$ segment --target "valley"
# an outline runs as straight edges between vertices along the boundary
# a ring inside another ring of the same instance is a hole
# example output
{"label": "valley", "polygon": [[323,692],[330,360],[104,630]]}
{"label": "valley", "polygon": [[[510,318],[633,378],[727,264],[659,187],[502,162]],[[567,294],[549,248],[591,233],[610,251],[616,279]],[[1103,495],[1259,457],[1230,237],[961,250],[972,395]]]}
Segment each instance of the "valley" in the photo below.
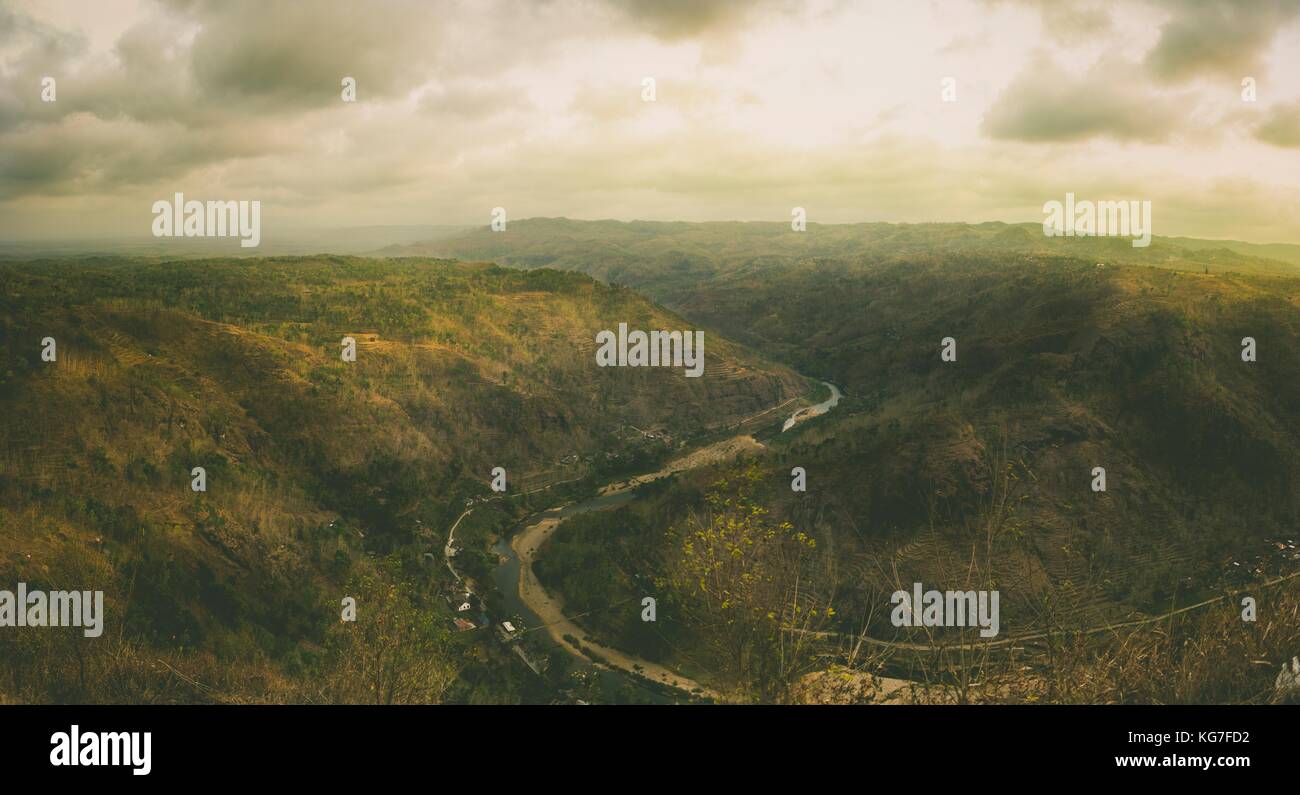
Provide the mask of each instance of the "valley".
{"label": "valley", "polygon": [[[106,593],[106,642],[88,659],[65,658],[63,636],[7,632],[1,687],[24,698],[116,698],[108,683],[144,700],[374,699],[357,691],[356,643],[374,644],[337,621],[340,598],[413,621],[406,656],[374,647],[376,664],[408,666],[446,686],[508,698],[519,675],[474,641],[449,634],[440,596],[452,572],[427,555],[470,499],[484,499],[493,467],[507,470],[514,503],[467,517],[457,536],[470,542],[456,563],[468,576],[485,579],[493,566],[486,538],[557,494],[578,495],[609,478],[665,458],[698,432],[718,432],[807,391],[803,379],[717,337],[709,343],[710,379],[685,379],[666,371],[633,370],[603,380],[594,364],[595,332],[625,318],[666,329],[682,324],[636,296],[569,274],[521,274],[485,265],[429,261],[397,263],[334,257],[158,263],[120,260],[0,266],[2,343],[9,366],[0,388],[6,415],[0,483],[0,560],[13,580],[47,584],[91,573]],[[348,335],[358,343],[355,363],[339,357],[339,340]],[[193,492],[189,473],[196,464],[206,469],[206,492]],[[54,362],[40,358],[45,336],[59,341]],[[481,685],[460,673],[468,665],[484,671]]]}
{"label": "valley", "polygon": [[[1215,253],[1155,238],[1149,248],[1112,249],[1110,241],[1057,238],[1025,248],[1006,226],[941,227],[927,243],[900,227],[810,228],[804,255],[762,225],[623,224],[516,220],[501,237],[468,231],[433,244],[504,264],[420,258],[308,257],[163,261],[109,258],[0,264],[2,344],[11,363],[0,386],[8,422],[0,448],[0,557],[14,580],[50,586],[84,571],[105,582],[108,648],[70,664],[62,635],[7,635],[9,698],[257,701],[430,700],[465,702],[820,699],[831,672],[868,700],[1069,699],[1061,657],[1080,669],[1157,639],[1144,631],[1159,619],[1187,625],[1179,644],[1219,631],[1229,594],[1292,600],[1300,453],[1300,350],[1296,338],[1300,285],[1289,264],[1222,249]],[[999,632],[891,625],[889,594],[918,582],[943,590],[1000,592]],[[620,329],[704,329],[709,357],[696,378],[667,366],[599,367],[601,335]],[[337,618],[343,596],[409,628],[384,640]],[[1265,637],[1233,637],[1257,660],[1279,653],[1300,628],[1281,623]],[[1261,674],[1232,664],[1206,687],[1229,699]],[[635,270],[611,270],[605,256],[638,234]],[[1098,676],[1086,698],[1127,699],[1134,688]],[[377,694],[364,684],[373,665],[412,688]],[[556,225],[591,253],[553,255]],[[191,467],[205,468],[207,491],[190,490]],[[658,601],[656,622],[640,620],[644,597]],[[1106,469],[1105,492],[1089,489],[1095,467]],[[44,338],[57,339],[57,360],[42,360]],[[546,261],[585,273],[516,266]],[[488,488],[499,470],[507,491]]]}
{"label": "valley", "polygon": [[[1002,637],[985,643],[999,653],[1056,632],[1095,638],[1098,627],[1139,627],[1246,582],[1236,572],[1252,560],[1249,580],[1262,584],[1295,569],[1285,553],[1296,533],[1296,334],[1297,280],[1266,275],[1289,267],[1222,255],[1219,274],[1149,267],[1145,249],[1103,265],[1046,251],[996,257],[948,241],[942,253],[744,263],[695,249],[693,270],[710,275],[693,289],[675,286],[673,271],[644,265],[636,272],[643,286],[704,326],[740,339],[810,375],[848,385],[847,404],[828,419],[781,434],[756,458],[764,506],[835,547],[835,559],[819,577],[835,594],[837,636],[895,648],[922,647],[952,658],[966,642],[911,637],[884,623],[880,607],[900,583],[999,584],[1004,600]],[[606,521],[591,519],[551,542],[562,559],[541,577],[578,607],[626,598],[629,569],[662,577],[666,546],[653,530],[689,518],[710,480],[730,471],[717,467],[681,475],[644,506],[622,506]],[[642,237],[640,257],[651,264],[694,239],[727,225],[657,225],[563,222],[566,233],[597,252],[628,229],[655,229],[661,238]],[[515,239],[471,235],[448,246],[492,244],[472,251],[515,265],[538,261],[531,252],[545,241],[528,230]],[[1247,316],[1280,348],[1267,373],[1237,366]],[[625,649],[664,650],[664,643],[594,616],[586,623]],[[932,675],[916,666],[951,670],[954,661],[919,661],[892,654],[884,664],[893,676]],[[809,495],[792,495],[780,486],[796,463],[809,472]],[[1088,474],[1097,463],[1109,463],[1110,489],[1090,496]],[[1236,505],[1252,500],[1250,528],[1220,510],[1230,492]],[[962,341],[957,362],[941,361],[939,340],[948,335]],[[649,523],[633,540],[613,528]],[[587,583],[561,573],[569,566],[583,570]],[[566,266],[601,274],[574,256]],[[713,252],[736,247],[743,236],[718,243]],[[624,536],[614,544],[596,541],[599,533]]]}

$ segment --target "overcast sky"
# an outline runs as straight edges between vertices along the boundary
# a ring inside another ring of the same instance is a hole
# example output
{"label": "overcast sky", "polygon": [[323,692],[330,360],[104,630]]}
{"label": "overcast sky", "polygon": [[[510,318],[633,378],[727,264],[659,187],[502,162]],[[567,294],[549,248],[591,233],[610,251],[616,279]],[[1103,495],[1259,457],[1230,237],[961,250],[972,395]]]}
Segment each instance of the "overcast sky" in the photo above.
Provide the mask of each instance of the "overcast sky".
{"label": "overcast sky", "polygon": [[[1156,234],[1300,243],[1300,0],[1044,2],[1013,0],[845,2],[703,2],[699,0],[467,0],[463,2],[158,0],[0,0],[0,236],[9,239],[150,235],[151,203],[179,191],[194,199],[257,199],[263,203],[262,229],[404,224],[488,224],[492,207],[504,206],[511,220],[533,216],[678,220],[789,220],[792,206],[806,207],[811,222],[1043,220],[1042,204],[1072,191],[1083,199],[1151,199]],[[357,102],[342,101],[340,80],[357,79]],[[57,79],[57,101],[42,102],[41,80]],[[942,102],[943,78],[956,78],[956,102]],[[644,77],[656,78],[656,102],[641,100]],[[1245,77],[1255,78],[1257,101],[1241,99]]]}

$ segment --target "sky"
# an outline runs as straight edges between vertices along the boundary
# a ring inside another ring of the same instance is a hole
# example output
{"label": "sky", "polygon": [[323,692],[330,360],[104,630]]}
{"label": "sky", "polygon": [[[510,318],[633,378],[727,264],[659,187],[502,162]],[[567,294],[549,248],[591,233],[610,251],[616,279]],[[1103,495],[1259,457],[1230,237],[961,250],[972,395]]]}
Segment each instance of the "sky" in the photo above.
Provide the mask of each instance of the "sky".
{"label": "sky", "polygon": [[[260,200],[263,229],[329,229],[381,225],[487,225],[496,206],[511,220],[529,217],[789,221],[793,207],[806,208],[808,222],[1043,221],[1043,204],[1071,192],[1082,199],[1150,200],[1155,234],[1300,244],[1300,0],[916,1],[782,0],[396,0],[285,2],[220,0],[0,0],[0,240],[38,240],[150,236],[153,203],[181,191],[189,200]],[[343,78],[356,80],[356,102],[343,100]],[[55,101],[42,98],[45,77],[55,78]],[[654,100],[645,101],[645,78],[654,78]]]}

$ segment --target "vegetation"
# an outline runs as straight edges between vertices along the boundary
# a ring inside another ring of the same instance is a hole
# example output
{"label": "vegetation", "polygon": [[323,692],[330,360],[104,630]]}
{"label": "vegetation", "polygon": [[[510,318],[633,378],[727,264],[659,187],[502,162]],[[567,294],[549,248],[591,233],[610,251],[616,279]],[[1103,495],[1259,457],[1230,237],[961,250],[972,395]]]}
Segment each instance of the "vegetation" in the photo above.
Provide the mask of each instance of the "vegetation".
{"label": "vegetation", "polygon": [[[1296,539],[1300,508],[1300,276],[1293,262],[1260,259],[1261,249],[1158,239],[1149,250],[1106,239],[1047,239],[1004,224],[817,227],[800,236],[777,224],[625,224],[541,219],[513,225],[510,239],[470,234],[443,245],[517,266],[562,266],[635,285],[684,314],[798,369],[841,385],[847,396],[833,413],[767,439],[752,499],[777,523],[798,527],[833,557],[814,585],[836,595],[834,628],[841,636],[926,641],[921,632],[893,628],[886,610],[891,592],[921,580],[929,586],[1000,589],[1003,636],[1078,630],[1157,615],[1296,568],[1276,542]],[[639,510],[660,530],[625,534],[616,551],[595,544],[596,531],[575,520],[560,529],[553,549],[571,560],[615,559],[628,572],[660,564],[676,543],[661,530],[705,508],[708,485],[724,473],[717,470],[689,473]],[[890,670],[931,677],[950,665],[893,657]],[[573,576],[554,580],[567,599],[583,599],[584,582]],[[679,629],[674,642],[687,649],[710,636],[701,620],[693,634]],[[808,493],[790,491],[791,467],[808,470]],[[1242,338],[1252,336],[1262,353],[1254,363],[1242,360]],[[956,339],[957,362],[941,361],[940,340]],[[1092,470],[1106,467],[1107,491],[1092,492]],[[1291,258],[1291,249],[1274,247],[1269,254]],[[632,648],[627,632],[611,634]]]}
{"label": "vegetation", "polygon": [[[448,530],[471,497],[486,496],[492,467],[504,466],[511,499],[474,512],[458,541],[466,574],[485,582],[494,563],[485,550],[516,519],[625,466],[655,460],[692,431],[731,422],[803,391],[803,380],[720,339],[709,341],[708,364],[730,374],[720,379],[685,379],[679,372],[637,370],[614,376],[593,366],[594,332],[624,322],[683,329],[685,323],[626,290],[608,288],[577,274],[511,271],[490,265],[320,257],[168,263],[111,259],[0,265],[0,411],[0,582],[105,591],[107,630],[98,640],[70,630],[6,630],[0,634],[0,699],[61,701],[324,700],[382,702],[549,698],[507,669],[521,665],[481,631],[477,641],[448,637],[450,574],[440,559]],[[358,622],[339,624],[344,596],[358,599]],[[342,337],[357,340],[356,362],[341,361]],[[192,468],[206,469],[207,491],[191,491]],[[673,441],[651,440],[628,427],[659,429]],[[40,357],[46,336],[56,340],[55,362]]]}
{"label": "vegetation", "polygon": [[[1146,250],[1113,240],[1044,238],[1031,227],[1004,224],[814,227],[801,236],[778,224],[624,224],[540,219],[513,223],[507,236],[474,232],[435,243],[440,252],[494,259],[523,269],[425,259],[290,258],[172,263],[107,259],[0,265],[0,410],[0,561],[5,580],[47,587],[91,583],[108,591],[110,627],[99,644],[65,631],[3,633],[0,693],[12,700],[523,701],[590,693],[598,684],[559,649],[540,678],[485,632],[447,633],[445,534],[498,465],[508,469],[511,499],[480,502],[457,530],[458,571],[482,585],[497,568],[489,546],[524,515],[660,464],[693,442],[729,437],[740,421],[809,391],[795,370],[839,384],[846,394],[836,410],[781,434],[774,414],[761,451],[644,486],[630,504],[565,520],[538,561],[537,574],[600,643],[679,670],[737,701],[819,700],[818,686],[852,679],[909,676],[937,700],[1156,701],[1257,700],[1296,639],[1297,619],[1285,585],[1257,624],[1241,622],[1231,598],[1176,612],[1292,572],[1300,504],[1300,280],[1291,248],[1158,239]],[[710,334],[705,378],[665,370],[593,368],[594,332],[622,322],[646,328],[706,328]],[[998,589],[1002,636],[985,642],[967,630],[895,628],[889,620],[890,593],[917,581],[938,589]],[[367,625],[339,623],[339,599],[358,593]],[[188,490],[193,466],[207,469],[208,492]],[[341,337],[357,339],[357,362],[339,361]],[[658,621],[640,620],[643,596],[657,596]],[[41,361],[41,339],[58,340],[58,362]],[[791,491],[792,467],[807,470],[807,492]],[[943,338],[956,340],[956,362],[940,359]],[[1244,337],[1256,340],[1257,361],[1242,360]],[[1096,466],[1106,468],[1106,491],[1092,490]],[[593,655],[590,636],[570,644]]]}
{"label": "vegetation", "polygon": [[684,528],[668,533],[677,548],[670,554],[666,582],[670,590],[669,605],[680,609],[686,621],[705,639],[710,663],[735,688],[740,699],[770,702],[811,665],[807,632],[818,629],[835,614],[829,591],[835,584],[825,574],[830,562],[818,554],[816,540],[786,522],[773,521],[768,510],[752,501],[751,493],[762,472],[752,464],[731,473],[705,495],[705,514],[691,517]]}

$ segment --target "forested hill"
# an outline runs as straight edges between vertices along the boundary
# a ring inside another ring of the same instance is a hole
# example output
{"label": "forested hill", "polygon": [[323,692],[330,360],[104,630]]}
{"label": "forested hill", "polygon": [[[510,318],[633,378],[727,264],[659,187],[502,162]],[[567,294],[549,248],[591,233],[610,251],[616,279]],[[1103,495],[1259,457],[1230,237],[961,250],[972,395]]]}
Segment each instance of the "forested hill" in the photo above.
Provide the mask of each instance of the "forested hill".
{"label": "forested hill", "polygon": [[[465,249],[518,266],[565,266],[636,286],[693,320],[844,388],[846,397],[834,411],[775,438],[759,459],[760,505],[813,537],[834,561],[805,580],[835,593],[841,630],[854,634],[865,616],[875,615],[880,633],[893,631],[879,610],[899,581],[969,585],[972,570],[1001,589],[1006,632],[1041,630],[1043,617],[1077,628],[1140,617],[1278,574],[1288,561],[1276,543],[1293,538],[1300,516],[1300,277],[1289,264],[1260,260],[1228,250],[1192,251],[1156,239],[1149,250],[1130,248],[1128,241],[1076,240],[1041,251],[1042,231],[999,225],[813,227],[801,234],[775,224],[589,224],[544,220],[461,238]],[[617,583],[623,571],[671,556],[659,528],[688,521],[713,478],[735,476],[719,470],[675,487],[649,507],[641,546],[610,533],[599,557],[586,548],[569,550],[587,560],[622,556],[597,583]],[[601,604],[627,595],[589,590],[565,597]],[[807,493],[791,491],[789,473],[798,465],[808,473]],[[1091,488],[1095,467],[1106,469],[1106,491]],[[954,357],[941,356],[949,337]]]}
{"label": "forested hill", "polygon": [[[106,589],[110,643],[87,646],[111,654],[81,670],[56,633],[5,633],[2,654],[15,662],[15,681],[0,684],[23,699],[101,700],[110,669],[129,700],[204,698],[204,691],[159,695],[150,648],[193,674],[196,661],[170,655],[199,652],[215,663],[208,675],[237,693],[270,684],[302,667],[313,686],[329,679],[301,657],[324,642],[343,587],[360,576],[388,577],[366,565],[366,556],[400,552],[405,566],[440,545],[467,496],[486,494],[493,467],[504,467],[512,490],[600,474],[642,455],[655,455],[642,432],[657,431],[652,444],[667,449],[699,431],[725,426],[807,392],[806,381],[712,334],[706,338],[704,377],[686,378],[681,368],[598,368],[595,334],[626,321],[632,328],[686,330],[688,323],[634,294],[575,273],[512,270],[485,264],[320,257],[166,262],[99,260],[0,265],[0,413],[0,572],[5,582]],[[191,490],[192,468],[206,469],[206,493]],[[342,361],[342,338],[356,340],[356,362]],[[235,660],[258,668],[260,679],[242,678]],[[302,698],[286,684],[268,699]]]}
{"label": "forested hill", "polygon": [[1300,275],[1300,245],[1262,244],[1154,236],[1148,247],[1133,247],[1128,237],[1045,237],[1040,223],[808,224],[805,232],[793,232],[789,222],[714,222],[584,221],[561,218],[536,218],[511,221],[503,233],[484,227],[419,243],[393,245],[377,253],[385,255],[453,256],[464,259],[485,259],[517,267],[551,267],[583,271],[607,282],[624,283],[645,289],[653,297],[671,304],[699,281],[751,277],[794,262],[864,263],[900,258],[965,256],[1006,260],[1069,257],[1097,262],[1148,265],[1175,270]]}

